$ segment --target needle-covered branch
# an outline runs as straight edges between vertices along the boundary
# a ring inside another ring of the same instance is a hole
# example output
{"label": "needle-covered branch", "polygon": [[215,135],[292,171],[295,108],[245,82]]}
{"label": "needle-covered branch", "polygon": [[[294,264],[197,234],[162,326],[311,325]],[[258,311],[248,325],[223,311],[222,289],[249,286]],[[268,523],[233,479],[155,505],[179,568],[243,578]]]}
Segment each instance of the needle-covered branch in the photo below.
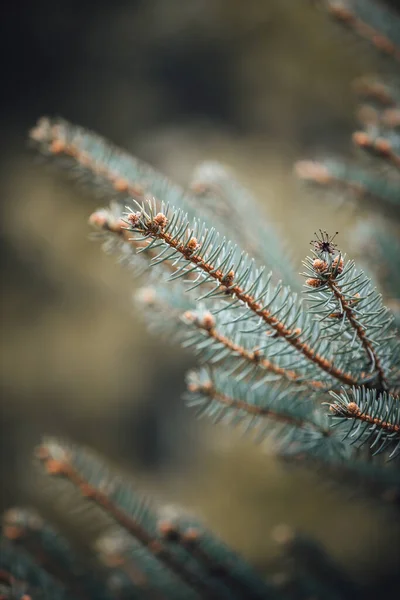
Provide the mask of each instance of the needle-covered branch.
{"label": "needle-covered branch", "polygon": [[[194,598],[219,599],[223,600],[232,598],[225,581],[226,576],[219,578],[215,572],[209,573],[204,571],[204,565],[195,560],[184,544],[165,535],[159,510],[133,488],[129,483],[114,475],[92,455],[83,449],[50,440],[38,448],[37,455],[49,475],[62,477],[74,485],[87,500],[95,504],[107,513],[121,529],[127,537],[127,545],[123,552],[124,558],[130,561],[130,568],[134,567],[143,574],[143,580],[172,600],[181,600]],[[242,573],[241,583],[249,588],[246,598],[265,599],[270,597],[268,585],[234,553],[214,537],[215,548],[219,548],[220,558],[226,570],[232,569],[237,573]]]}
{"label": "needle-covered branch", "polygon": [[336,422],[347,430],[345,434],[351,442],[356,444],[360,447],[365,444],[369,445],[374,455],[388,450],[390,458],[400,457],[400,402],[399,398],[385,392],[379,393],[375,390],[368,390],[364,388],[353,388],[349,393],[346,389],[340,394],[330,392],[335,401],[330,404],[330,410]]}
{"label": "needle-covered branch", "polygon": [[111,600],[111,596],[107,591],[99,576],[91,566],[82,562],[77,556],[67,541],[50,526],[34,511],[25,509],[10,509],[3,515],[3,535],[15,544],[27,551],[33,559],[48,573],[57,580],[78,599],[90,600],[94,597],[100,600]]}
{"label": "needle-covered branch", "polygon": [[320,323],[322,331],[327,338],[337,344],[335,354],[341,357],[343,367],[355,373],[364,373],[363,377],[368,387],[376,385],[382,389],[389,389],[391,374],[395,371],[399,356],[395,330],[393,326],[393,317],[383,304],[382,297],[371,284],[371,280],[361,271],[357,270],[353,261],[347,261],[331,246],[330,251],[321,250],[326,233],[322,233],[316,244],[317,250],[304,262],[307,292],[312,312]]}
{"label": "needle-covered branch", "polygon": [[208,415],[214,423],[222,422],[237,425],[241,424],[244,432],[254,431],[256,441],[260,442],[270,438],[277,453],[296,454],[308,453],[321,456],[346,455],[346,448],[329,427],[327,416],[320,408],[316,409],[314,403],[301,393],[295,394],[292,388],[283,385],[266,388],[251,388],[243,381],[239,382],[227,375],[223,369],[217,368],[210,371],[204,369],[190,373],[188,379],[188,391],[186,398],[188,405],[196,408],[198,416]]}
{"label": "needle-covered branch", "polygon": [[213,288],[198,299],[215,298],[225,298],[227,308],[237,305],[240,311],[235,322],[253,320],[254,331],[270,330],[306,362],[311,361],[314,365],[342,383],[350,385],[357,384],[357,379],[335,366],[332,361],[319,352],[322,345],[315,327],[307,316],[296,295],[279,285],[275,287],[270,285],[271,275],[265,277],[262,269],[258,269],[250,258],[243,253],[237,259],[237,248],[213,229],[209,230],[204,223],[194,221],[192,225],[188,222],[187,215],[181,211],[172,209],[161,203],[159,213],[156,199],[142,204],[138,204],[139,210],[135,213],[131,208],[127,215],[127,222],[132,233],[140,236],[139,239],[149,240],[148,248],[161,247],[160,255],[152,262],[156,265],[166,260],[174,260],[174,264],[180,265],[176,273],[171,279],[186,277],[188,273],[197,272],[197,281],[188,289],[193,289],[204,283],[214,283]]}
{"label": "needle-covered branch", "polygon": [[[237,381],[253,375],[257,383],[273,380],[278,379],[284,379],[294,384],[307,387],[315,391],[324,391],[324,385],[319,381],[307,380],[303,378],[301,374],[292,369],[286,368],[266,358],[260,345],[249,347],[249,335],[237,332],[234,324],[227,324],[221,325],[217,324],[215,317],[209,312],[200,313],[188,310],[182,317],[191,327],[191,334],[183,344],[187,347],[195,347],[204,358],[204,362],[211,364],[218,363],[223,360],[231,357],[233,365],[229,372]],[[211,343],[205,345],[204,338],[208,338]]]}
{"label": "needle-covered branch", "polygon": [[359,165],[338,159],[328,159],[318,161],[304,160],[297,162],[295,166],[295,172],[300,179],[311,184],[322,188],[331,189],[337,198],[338,192],[343,195],[349,192],[353,198],[361,202],[365,199],[373,208],[378,209],[381,202],[390,208],[398,210],[400,203],[399,188],[400,182],[389,174],[385,176],[373,170],[364,168]]}
{"label": "needle-covered branch", "polygon": [[2,593],[5,600],[75,600],[76,596],[72,593],[69,593],[64,586],[39,566],[36,563],[31,556],[11,543],[5,538],[0,538],[0,599]]}
{"label": "needle-covered branch", "polygon": [[320,0],[319,4],[323,5],[331,16],[345,26],[354,31],[356,35],[366,40],[370,43],[379,51],[391,57],[398,62],[400,62],[400,21],[397,15],[382,3],[375,0]]}

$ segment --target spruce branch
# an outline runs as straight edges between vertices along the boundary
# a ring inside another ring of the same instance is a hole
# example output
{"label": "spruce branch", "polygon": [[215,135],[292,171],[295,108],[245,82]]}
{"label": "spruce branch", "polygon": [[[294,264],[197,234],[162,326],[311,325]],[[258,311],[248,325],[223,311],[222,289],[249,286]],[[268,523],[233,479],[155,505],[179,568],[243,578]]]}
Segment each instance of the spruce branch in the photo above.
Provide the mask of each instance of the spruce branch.
{"label": "spruce branch", "polygon": [[362,131],[355,131],[352,136],[352,140],[356,146],[375,156],[387,161],[398,170],[400,170],[400,140],[397,133],[387,133],[384,135],[380,135],[376,132]]}
{"label": "spruce branch", "polygon": [[40,567],[36,563],[30,555],[13,544],[9,542],[6,538],[0,538],[0,593],[4,593],[5,600],[50,600],[72,600],[77,597],[69,593],[64,586]]}
{"label": "spruce branch", "polygon": [[396,107],[400,100],[399,94],[398,90],[387,82],[384,82],[375,77],[368,76],[364,76],[356,79],[353,83],[353,87],[355,92],[362,102],[366,101],[375,105],[382,109]]}
{"label": "spruce branch", "polygon": [[[298,329],[292,326],[300,318],[302,307],[296,303],[296,297],[287,292],[285,302],[274,311],[270,311],[271,299],[264,306],[270,281],[262,278],[263,272],[255,268],[253,263],[242,254],[237,265],[232,264],[236,248],[222,240],[214,230],[208,231],[205,226],[195,222],[191,229],[185,214],[178,210],[172,210],[172,218],[168,220],[169,209],[161,203],[161,212],[157,212],[157,202],[146,202],[146,210],[143,204],[137,204],[140,210],[136,212],[129,208],[127,220],[133,233],[140,234],[143,239],[151,239],[148,248],[159,242],[162,247],[161,258],[157,258],[153,264],[176,257],[175,263],[183,262],[174,278],[196,270],[198,274],[198,284],[215,281],[216,286],[203,297],[228,295],[234,298],[228,305],[238,302],[248,308],[251,314],[273,330],[277,336],[283,339],[298,352],[321,369],[339,381],[348,385],[357,385],[357,379],[335,366],[332,361],[321,355],[306,341],[300,339]],[[201,242],[194,252],[187,244],[198,228],[201,233],[194,236]],[[291,319],[291,327],[278,318],[280,312]],[[273,297],[274,301],[280,292],[279,287]],[[308,340],[314,332],[308,331]],[[247,282],[250,287],[244,287]]]}
{"label": "spruce branch", "polygon": [[[230,598],[224,582],[213,574],[208,577],[199,563],[189,558],[187,549],[178,545],[163,535],[160,518],[155,509],[133,489],[131,485],[120,478],[113,477],[103,465],[85,450],[53,440],[48,440],[37,449],[37,456],[44,466],[48,474],[65,478],[77,488],[85,498],[98,506],[108,514],[128,537],[127,551],[123,556],[129,560],[130,568],[137,564],[149,579],[151,586],[161,591],[174,590],[168,595],[171,599],[202,598]],[[246,597],[256,599],[269,598],[269,587],[249,567],[245,567],[243,561],[232,552],[226,549],[226,568],[236,569],[239,564],[251,585],[250,594]],[[213,537],[216,546],[223,554],[225,546]],[[235,563],[230,562],[230,556],[235,556]]]}
{"label": "spruce branch", "polygon": [[210,370],[204,369],[190,372],[188,376],[188,391],[186,395],[187,406],[195,407],[198,416],[208,415],[214,423],[221,422],[234,425],[242,424],[243,433],[254,431],[256,443],[269,439],[273,442],[274,450],[279,454],[297,454],[308,453],[322,457],[346,455],[346,448],[329,426],[327,416],[320,408],[316,409],[314,403],[302,394],[295,394],[290,386],[275,386],[267,389],[251,388],[243,381],[237,381],[220,368]]}
{"label": "spruce branch", "polygon": [[127,511],[125,506],[119,506],[119,502],[113,498],[124,497],[121,489],[109,494],[101,488],[107,489],[107,483],[105,479],[93,484],[80,473],[73,464],[71,451],[53,442],[49,442],[37,448],[37,456],[44,465],[48,474],[54,476],[60,476],[69,480],[73,485],[79,489],[84,497],[99,505],[106,512],[111,515],[114,520],[130,534],[144,547],[155,556],[182,581],[205,598],[214,598],[213,594],[194,573],[186,569],[157,537],[152,532],[147,530],[140,521]]}
{"label": "spruce branch", "polygon": [[131,198],[142,199],[146,193],[169,193],[177,204],[184,193],[179,187],[173,184],[165,177],[158,173],[148,165],[132,157],[127,153],[106,141],[100,136],[83,128],[72,124],[62,119],[52,119],[43,116],[30,132],[30,138],[35,147],[47,158],[56,160],[58,164],[71,171],[84,182],[88,183],[109,199],[111,193],[122,204]]}
{"label": "spruce branch", "polygon": [[170,598],[197,598],[197,595],[186,588],[184,592],[179,588],[173,575],[166,569],[161,567],[156,557],[144,551],[138,542],[123,529],[114,529],[102,535],[95,542],[95,551],[100,561],[106,568],[108,572],[108,586],[116,591],[118,596],[130,598],[133,594],[133,598],[155,600],[166,600]]}
{"label": "spruce branch", "polygon": [[330,404],[330,410],[338,424],[348,424],[346,435],[350,437],[351,443],[357,443],[360,447],[365,444],[369,445],[375,455],[389,449],[391,452],[389,457],[394,458],[400,455],[400,405],[399,398],[385,392],[379,393],[375,390],[368,390],[364,388],[353,388],[349,391],[343,390],[341,394],[330,392],[335,401]]}
{"label": "spruce branch", "polygon": [[371,43],[377,50],[391,57],[398,62],[400,61],[400,41],[399,37],[400,21],[395,13],[376,0],[321,0],[321,4],[326,7],[328,13],[342,24],[354,31],[355,34]]}
{"label": "spruce branch", "polygon": [[[252,247],[258,246],[259,251],[256,256],[262,255],[263,261],[271,268],[279,267],[285,277],[293,279],[293,273],[290,264],[271,229],[269,236],[271,240],[268,251],[261,248],[266,245],[258,243],[266,237],[255,215],[253,236],[248,236],[240,232],[240,227],[232,228],[228,219],[218,220],[218,210],[211,216],[207,203],[199,202],[199,197],[192,190],[185,190],[154,169],[149,165],[133,157],[106,141],[99,135],[61,119],[51,119],[44,116],[30,132],[30,140],[46,159],[66,169],[80,181],[108,200],[113,196],[119,205],[124,206],[134,199],[144,201],[146,196],[162,198],[164,202],[178,207],[188,213],[191,219],[199,215],[209,225],[218,223],[218,229],[236,240],[239,249],[243,243],[245,247],[253,237]],[[250,195],[237,183],[237,199],[241,198],[242,205],[249,211]],[[94,214],[91,219],[92,225],[99,226],[105,214],[100,212]],[[119,235],[119,230],[112,227],[109,231]],[[222,199],[218,198],[218,203],[222,205]]]}
{"label": "spruce branch", "polygon": [[[208,312],[200,315],[193,311],[188,311],[183,315],[183,319],[202,333],[201,337],[191,336],[184,346],[195,345],[200,349],[200,353],[204,348],[203,337],[207,337],[213,342],[211,346],[206,346],[207,353],[206,362],[211,362],[208,353],[211,348],[216,347],[217,359],[227,356],[233,356],[240,360],[239,364],[234,366],[230,373],[234,377],[239,378],[240,368],[246,365],[251,366],[253,371],[265,371],[298,385],[304,385],[318,391],[323,391],[325,387],[322,382],[318,381],[308,380],[294,370],[283,367],[265,357],[259,346],[249,349],[239,342],[239,343],[221,331],[216,326],[216,321],[213,315]],[[252,371],[245,370],[243,375],[247,376]],[[221,348],[227,350],[227,353],[222,353]]]}
{"label": "spruce branch", "polygon": [[[389,388],[389,374],[395,370],[398,352],[393,325],[393,317],[382,303],[382,297],[371,284],[371,280],[362,272],[358,272],[353,261],[345,261],[341,254],[317,251],[313,251],[313,256],[306,259],[304,276],[307,277],[306,284],[313,313],[323,326],[323,331],[328,338],[340,342],[335,354],[342,354],[346,363],[353,362],[353,370],[368,371],[364,378],[369,379],[368,387],[376,383],[381,390]],[[358,339],[359,350],[355,347]],[[361,351],[365,353],[363,358]]]}
{"label": "spruce branch", "polygon": [[7,511],[3,516],[3,535],[15,544],[27,551],[38,564],[75,595],[83,600],[92,598],[94,596],[100,600],[110,600],[111,596],[105,589],[104,583],[90,566],[84,564],[78,559],[67,541],[63,538],[35,512],[31,510],[14,508]]}
{"label": "spruce branch", "polygon": [[371,201],[371,206],[378,208],[380,203],[382,202],[390,207],[398,209],[400,203],[399,194],[399,182],[391,176],[383,176],[379,174],[350,163],[339,160],[326,159],[328,160],[316,161],[306,160],[298,161],[295,165],[295,173],[300,179],[320,187],[332,188],[344,192],[350,191],[353,196],[359,200],[365,199]]}

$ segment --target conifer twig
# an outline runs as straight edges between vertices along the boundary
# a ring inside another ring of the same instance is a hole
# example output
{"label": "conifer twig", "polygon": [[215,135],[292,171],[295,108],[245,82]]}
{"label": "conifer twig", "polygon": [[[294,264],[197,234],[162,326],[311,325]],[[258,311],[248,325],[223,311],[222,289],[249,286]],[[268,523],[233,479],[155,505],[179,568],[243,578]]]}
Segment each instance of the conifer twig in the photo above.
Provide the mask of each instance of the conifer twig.
{"label": "conifer twig", "polygon": [[325,161],[301,160],[296,163],[294,169],[297,176],[301,179],[308,182],[327,187],[334,186],[340,190],[352,192],[357,199],[367,198],[375,203],[382,201],[393,206],[397,209],[400,202],[396,183],[378,176],[364,170],[359,167],[343,163],[340,161]]}
{"label": "conifer twig", "polygon": [[[374,45],[380,51],[394,58],[395,60],[400,62],[400,49],[395,42],[390,39],[382,30],[378,30],[372,25],[365,21],[358,13],[359,8],[356,3],[346,0],[324,0],[324,1],[331,16],[350,28],[358,35]],[[384,13],[388,23],[397,17],[382,7],[374,7],[373,3],[369,0],[365,0],[365,9],[380,11],[383,16]]]}
{"label": "conifer twig", "polygon": [[104,585],[95,575],[94,571],[86,566],[84,572],[68,543],[33,510],[12,508],[3,515],[3,535],[12,542],[24,548],[33,558],[37,564],[43,568],[75,594],[77,598],[88,599],[94,594],[100,600],[104,600],[109,598],[108,594],[104,593]]}
{"label": "conifer twig", "polygon": [[233,409],[242,411],[250,415],[271,419],[277,422],[293,426],[297,428],[309,428],[314,429],[324,436],[328,437],[332,434],[330,429],[326,429],[307,419],[276,411],[268,407],[251,404],[239,398],[235,398],[221,392],[216,389],[211,380],[208,382],[203,382],[199,384],[193,382],[189,383],[188,388],[189,392],[194,393],[199,393],[220,404]]}
{"label": "conifer twig", "polygon": [[369,390],[365,388],[353,388],[349,391],[345,389],[339,394],[330,392],[334,400],[329,407],[337,425],[348,426],[346,435],[352,439],[353,443],[357,443],[361,446],[368,443],[374,454],[378,454],[387,448],[391,449],[390,459],[398,456],[400,452],[400,406],[399,397],[385,392],[379,393],[375,390]]}
{"label": "conifer twig", "polygon": [[400,434],[400,424],[392,423],[381,418],[375,417],[362,411],[356,402],[351,402],[345,406],[342,404],[334,403],[329,406],[332,413],[337,416],[342,416],[351,419],[361,420],[362,422],[375,425],[377,429],[382,429],[391,434],[391,433]]}
{"label": "conifer twig", "polygon": [[83,496],[96,504],[112,516],[114,520],[128,532],[142,545],[181,580],[205,599],[213,599],[217,600],[218,596],[193,572],[183,564],[171,553],[163,542],[149,532],[135,519],[110,499],[106,492],[88,483],[84,477],[71,464],[68,459],[68,454],[65,450],[58,458],[53,456],[48,446],[42,445],[37,450],[36,455],[44,465],[48,474],[54,476],[60,476],[66,478],[80,491]]}
{"label": "conifer twig", "polygon": [[264,357],[259,349],[248,350],[243,346],[234,342],[234,341],[219,331],[215,326],[215,320],[211,313],[206,313],[200,320],[194,312],[188,311],[183,316],[189,322],[202,331],[204,331],[207,336],[228,349],[234,354],[242,358],[249,363],[253,363],[256,368],[260,368],[280,376],[295,384],[301,385],[303,384],[319,391],[324,391],[324,386],[321,382],[303,379],[296,371],[282,367]]}
{"label": "conifer twig", "polygon": [[[194,252],[190,245],[190,230],[188,226],[181,225],[178,234],[174,231],[171,235],[168,231],[168,220],[166,215],[161,212],[155,215],[148,215],[142,205],[137,205],[142,209],[137,213],[132,212],[128,214],[127,219],[131,231],[143,235],[145,239],[150,238],[163,242],[173,251],[172,255],[176,253],[193,265],[195,269],[205,274],[210,279],[216,281],[221,289],[225,289],[227,294],[231,295],[248,307],[253,314],[260,318],[275,331],[277,335],[285,340],[310,361],[339,381],[348,385],[357,385],[357,381],[351,374],[346,373],[334,366],[332,362],[319,354],[305,342],[301,341],[295,331],[288,328],[257,301],[252,294],[235,282],[235,274],[233,270],[225,272],[213,265],[197,251],[198,246]],[[187,243],[182,241],[185,235],[189,235]],[[151,204],[148,203],[151,214],[152,212]]]}
{"label": "conifer twig", "polygon": [[357,131],[352,135],[353,143],[364,150],[369,151],[390,162],[396,169],[400,169],[400,156],[398,153],[393,147],[390,141],[385,137],[374,137],[364,131]]}
{"label": "conifer twig", "polygon": [[[344,264],[343,258],[339,254],[330,265],[323,260],[317,258],[313,263],[315,271],[322,279],[315,280],[325,284],[331,291],[339,304],[340,310],[339,316],[342,318],[346,317],[351,326],[354,330],[359,340],[367,355],[368,360],[371,365],[373,370],[377,372],[379,379],[379,385],[387,387],[388,383],[381,361],[370,339],[367,337],[365,328],[359,321],[354,311],[354,308],[359,300],[359,296],[348,301],[339,284],[336,280],[336,276],[343,272]],[[336,316],[332,313],[331,317]],[[312,280],[306,280],[311,282]]]}

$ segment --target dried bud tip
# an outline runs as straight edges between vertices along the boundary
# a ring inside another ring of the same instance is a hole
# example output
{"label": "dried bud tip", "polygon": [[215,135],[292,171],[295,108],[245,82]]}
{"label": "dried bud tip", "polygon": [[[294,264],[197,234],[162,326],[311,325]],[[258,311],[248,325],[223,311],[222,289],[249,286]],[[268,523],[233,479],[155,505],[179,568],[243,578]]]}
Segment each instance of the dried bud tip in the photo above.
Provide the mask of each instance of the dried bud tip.
{"label": "dried bud tip", "polygon": [[298,161],[295,165],[295,172],[297,176],[301,179],[314,181],[321,184],[328,184],[331,180],[331,175],[326,167],[322,164],[317,162],[311,161]]}
{"label": "dried bud tip", "polygon": [[133,212],[135,213],[131,213],[127,216],[127,220],[128,222],[131,226],[133,228],[137,227],[140,221],[141,217],[141,213],[139,212]]}
{"label": "dried bud tip", "polygon": [[359,412],[359,408],[357,404],[354,402],[350,402],[347,406],[347,411],[351,414],[356,414]]}
{"label": "dried bud tip", "polygon": [[138,290],[135,296],[136,300],[142,304],[147,305],[153,305],[156,299],[156,293],[154,288],[150,287],[143,287]]}
{"label": "dried bud tip", "polygon": [[222,279],[221,281],[223,285],[227,286],[225,287],[230,287],[232,284],[234,280],[235,274],[233,270],[230,270]]}
{"label": "dried bud tip", "polygon": [[200,532],[198,528],[192,527],[190,527],[184,532],[182,537],[185,541],[189,543],[193,543],[197,542],[200,536]]}
{"label": "dried bud tip", "polygon": [[90,225],[100,229],[102,229],[106,226],[108,221],[107,217],[107,213],[103,210],[98,210],[91,214],[88,221]]}
{"label": "dried bud tip", "polygon": [[311,287],[316,288],[320,287],[323,283],[321,280],[313,278],[308,278],[306,281],[306,285],[310,286]]}
{"label": "dried bud tip", "polygon": [[318,272],[321,273],[325,272],[327,270],[328,266],[327,262],[321,259],[318,258],[313,261],[313,269]]}
{"label": "dried bud tip", "polygon": [[166,520],[163,520],[159,521],[158,525],[158,529],[161,535],[165,538],[171,539],[176,538],[178,537],[179,533],[175,525],[172,521],[164,519]]}
{"label": "dried bud tip", "polygon": [[212,314],[210,313],[206,313],[203,317],[201,324],[202,327],[208,331],[212,330],[214,328],[215,324],[215,320]]}
{"label": "dried bud tip", "polygon": [[155,224],[159,227],[159,229],[163,230],[166,226],[168,222],[168,220],[166,216],[162,213],[160,212],[154,217],[153,222]]}
{"label": "dried bud tip", "polygon": [[343,272],[344,262],[342,257],[337,256],[333,261],[332,266],[335,271],[340,274],[341,273]]}
{"label": "dried bud tip", "polygon": [[195,252],[198,249],[199,245],[198,240],[194,237],[193,237],[189,239],[186,246],[187,250],[191,253]]}
{"label": "dried bud tip", "polygon": [[51,142],[49,149],[54,154],[59,154],[65,151],[66,147],[66,146],[65,142],[59,139],[56,139]]}
{"label": "dried bud tip", "polygon": [[358,146],[362,147],[369,146],[371,142],[370,138],[368,134],[362,131],[356,131],[352,136],[353,142]]}
{"label": "dried bud tip", "polygon": [[187,311],[183,314],[183,318],[188,321],[192,323],[196,322],[197,318],[195,313],[191,311]]}
{"label": "dried bud tip", "polygon": [[117,192],[125,192],[128,190],[129,186],[129,184],[127,180],[123,178],[117,178],[114,182],[114,187]]}

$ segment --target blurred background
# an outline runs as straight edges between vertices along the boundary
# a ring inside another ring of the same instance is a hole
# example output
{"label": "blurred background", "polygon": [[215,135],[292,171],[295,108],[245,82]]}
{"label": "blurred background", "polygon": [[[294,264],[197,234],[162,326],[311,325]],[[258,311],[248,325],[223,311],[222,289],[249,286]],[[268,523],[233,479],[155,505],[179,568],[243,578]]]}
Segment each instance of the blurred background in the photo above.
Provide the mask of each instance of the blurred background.
{"label": "blurred background", "polygon": [[47,170],[40,159],[27,149],[27,132],[40,115],[57,115],[94,130],[186,185],[196,164],[203,159],[217,159],[233,167],[241,181],[253,191],[268,218],[287,241],[298,270],[316,227],[340,232],[340,247],[350,248],[352,228],[360,213],[347,205],[337,210],[323,198],[300,189],[291,171],[295,159],[333,153],[350,154],[350,134],[355,124],[351,82],[356,76],[375,70],[372,56],[335,30],[308,1],[206,0],[123,0],[90,2],[42,0],[35,3],[8,3],[0,23],[0,41],[3,70],[0,119],[1,255],[2,300],[0,434],[1,463],[0,508],[23,503],[52,507],[37,481],[31,451],[44,435],[63,436],[92,447],[132,474],[138,483],[166,500],[181,503],[196,511],[227,541],[264,569],[277,551],[271,531],[282,523],[314,535],[356,579],[389,580],[399,560],[399,532],[389,512],[340,490],[326,488],[313,473],[287,471],[262,448],[240,438],[236,432],[197,421],[181,400],[185,371],[193,364],[187,354],[149,335],[145,325],[132,308],[131,297],[137,282],[89,239],[87,220],[97,201],[71,183],[66,176]]}

